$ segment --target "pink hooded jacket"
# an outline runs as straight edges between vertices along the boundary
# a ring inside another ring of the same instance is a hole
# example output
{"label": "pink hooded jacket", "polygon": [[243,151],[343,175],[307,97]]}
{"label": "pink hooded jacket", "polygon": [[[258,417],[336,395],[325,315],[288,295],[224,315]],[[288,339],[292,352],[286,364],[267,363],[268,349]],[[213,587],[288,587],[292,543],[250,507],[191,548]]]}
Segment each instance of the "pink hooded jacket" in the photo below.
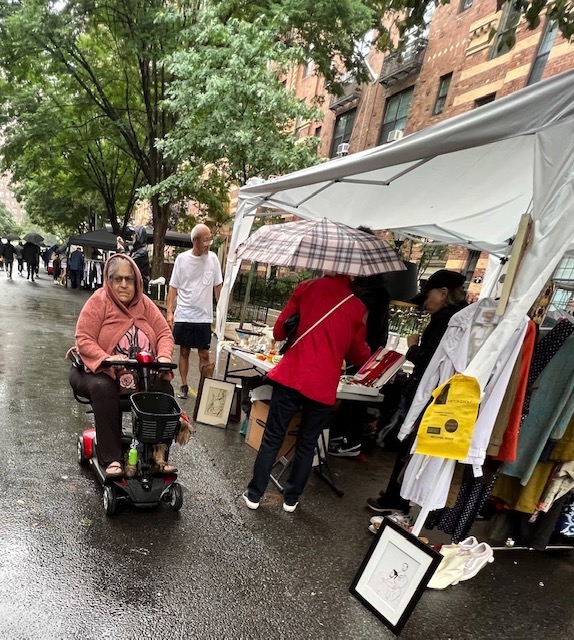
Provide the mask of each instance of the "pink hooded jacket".
{"label": "pink hooded jacket", "polygon": [[[93,294],[86,303],[81,311],[77,322],[75,335],[76,341],[76,348],[83,360],[86,369],[95,374],[104,360],[112,356],[115,348],[123,335],[135,324],[150,340],[155,357],[172,359],[174,344],[172,333],[165,319],[155,304],[144,295],[142,278],[136,263],[126,255],[117,254],[108,259],[104,268],[104,286]],[[128,308],[115,296],[108,277],[110,266],[117,259],[128,260],[132,265],[135,277],[135,295]],[[113,369],[104,368],[100,370],[114,377]]]}

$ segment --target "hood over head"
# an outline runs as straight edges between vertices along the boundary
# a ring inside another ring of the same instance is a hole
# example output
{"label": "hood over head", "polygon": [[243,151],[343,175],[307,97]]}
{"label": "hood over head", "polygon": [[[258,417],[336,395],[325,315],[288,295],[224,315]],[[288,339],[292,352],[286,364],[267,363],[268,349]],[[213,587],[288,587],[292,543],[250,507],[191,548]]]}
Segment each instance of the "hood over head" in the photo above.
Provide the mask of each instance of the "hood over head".
{"label": "hood over head", "polygon": [[133,229],[133,233],[135,236],[135,240],[133,246],[134,251],[142,247],[147,247],[147,232],[144,226],[135,226]]}
{"label": "hood over head", "polygon": [[131,307],[138,302],[143,297],[143,280],[139,268],[133,259],[125,254],[113,254],[106,262],[104,266],[104,278],[103,287],[108,297],[121,309],[126,309],[125,305],[117,298],[109,281],[110,272],[114,267],[114,263],[121,260],[129,262],[133,270],[135,287],[134,297],[130,305]]}

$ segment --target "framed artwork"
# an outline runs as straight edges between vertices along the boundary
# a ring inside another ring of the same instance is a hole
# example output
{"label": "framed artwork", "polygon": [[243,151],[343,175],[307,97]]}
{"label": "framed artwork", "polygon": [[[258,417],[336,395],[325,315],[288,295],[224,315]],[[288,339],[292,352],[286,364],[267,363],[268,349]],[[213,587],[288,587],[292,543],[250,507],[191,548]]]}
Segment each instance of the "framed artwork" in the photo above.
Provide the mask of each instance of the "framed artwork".
{"label": "framed artwork", "polygon": [[441,555],[423,543],[416,537],[386,517],[381,524],[375,539],[350,587],[350,592],[382,621],[395,635],[399,634],[413,611],[426,586],[442,559]]}
{"label": "framed artwork", "polygon": [[197,422],[214,426],[225,428],[228,422],[236,386],[232,383],[212,378],[203,378],[196,402],[196,408],[194,418]]}

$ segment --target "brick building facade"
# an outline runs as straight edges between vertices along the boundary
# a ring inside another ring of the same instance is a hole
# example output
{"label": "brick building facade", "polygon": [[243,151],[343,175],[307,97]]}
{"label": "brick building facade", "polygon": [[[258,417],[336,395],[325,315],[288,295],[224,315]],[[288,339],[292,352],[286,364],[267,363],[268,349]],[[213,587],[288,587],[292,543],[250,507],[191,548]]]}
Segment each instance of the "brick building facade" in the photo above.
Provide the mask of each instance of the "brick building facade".
{"label": "brick building facade", "polygon": [[[373,82],[359,86],[350,76],[344,87],[344,96],[336,97],[325,94],[323,80],[312,72],[312,65],[293,70],[286,82],[304,101],[322,100],[323,121],[317,124],[298,123],[296,135],[321,135],[319,154],[324,158],[359,151],[389,142],[502,97],[535,82],[574,67],[574,43],[569,43],[562,38],[554,25],[543,15],[538,29],[529,30],[525,21],[507,4],[497,11],[496,0],[454,0],[449,4],[439,6],[434,12],[425,36],[411,42],[402,55],[395,53],[385,55],[373,49],[365,53],[365,59],[372,72]],[[486,264],[486,256],[454,247],[447,258],[446,266],[466,273],[470,298],[477,296]],[[509,36],[515,38],[515,45],[509,49],[507,42]],[[497,34],[490,38],[493,29]]]}

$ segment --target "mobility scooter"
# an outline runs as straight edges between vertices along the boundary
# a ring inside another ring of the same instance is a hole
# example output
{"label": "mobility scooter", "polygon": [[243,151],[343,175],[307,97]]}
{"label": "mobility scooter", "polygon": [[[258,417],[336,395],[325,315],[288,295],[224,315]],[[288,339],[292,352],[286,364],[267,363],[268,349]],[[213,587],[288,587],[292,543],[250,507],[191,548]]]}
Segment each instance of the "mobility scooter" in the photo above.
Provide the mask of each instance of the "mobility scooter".
{"label": "mobility scooter", "polygon": [[[183,505],[183,488],[177,481],[177,473],[158,474],[154,472],[153,450],[155,445],[166,444],[168,448],[179,432],[181,410],[175,398],[165,393],[148,391],[150,378],[162,372],[176,368],[176,363],[164,363],[153,360],[151,355],[142,352],[127,360],[107,361],[108,366],[118,366],[137,374],[144,390],[120,399],[120,423],[122,427],[122,452],[132,472],[131,477],[107,476],[97,457],[96,427],[87,429],[77,439],[77,454],[79,465],[91,467],[103,488],[103,506],[106,514],[110,516],[116,512],[119,503],[130,503],[139,508],[158,506],[162,502],[168,502],[172,510],[178,511]],[[122,414],[129,411],[132,415],[132,429],[122,424]],[[72,365],[83,368],[83,364],[78,354],[71,351]],[[90,404],[89,400],[74,394],[77,401],[83,404]]]}

